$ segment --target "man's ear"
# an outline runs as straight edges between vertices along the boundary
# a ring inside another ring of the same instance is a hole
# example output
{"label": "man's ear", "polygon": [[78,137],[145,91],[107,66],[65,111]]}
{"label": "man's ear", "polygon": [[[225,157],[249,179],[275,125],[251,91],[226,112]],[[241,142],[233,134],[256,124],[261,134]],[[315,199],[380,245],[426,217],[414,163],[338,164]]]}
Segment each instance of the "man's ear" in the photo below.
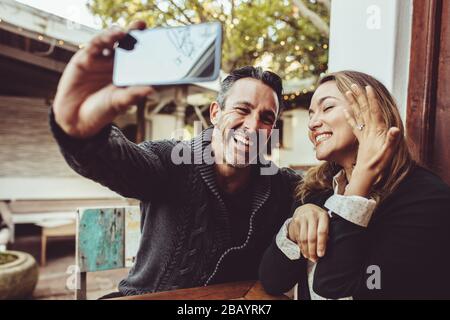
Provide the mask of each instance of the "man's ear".
{"label": "man's ear", "polygon": [[211,123],[215,126],[218,122],[221,112],[221,108],[218,102],[217,101],[213,101],[210,106],[210,110],[209,108],[210,114],[210,119]]}

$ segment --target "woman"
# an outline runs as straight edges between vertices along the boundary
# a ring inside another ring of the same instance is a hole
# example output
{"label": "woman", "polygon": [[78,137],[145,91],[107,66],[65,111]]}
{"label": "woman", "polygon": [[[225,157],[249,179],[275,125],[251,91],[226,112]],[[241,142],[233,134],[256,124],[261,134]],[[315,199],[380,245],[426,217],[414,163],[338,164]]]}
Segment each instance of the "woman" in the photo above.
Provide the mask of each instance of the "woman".
{"label": "woman", "polygon": [[286,292],[298,283],[298,295],[301,299],[344,298],[363,299],[430,298],[450,298],[450,189],[441,179],[412,160],[404,135],[404,128],[394,100],[386,88],[378,81],[369,75],[352,71],[343,71],[328,75],[321,80],[313,96],[310,107],[309,136],[314,145],[317,159],[325,162],[308,171],[297,191],[298,204],[308,203],[296,209],[292,219],[288,219],[263,257],[260,268],[260,279],[267,292],[274,294]]}

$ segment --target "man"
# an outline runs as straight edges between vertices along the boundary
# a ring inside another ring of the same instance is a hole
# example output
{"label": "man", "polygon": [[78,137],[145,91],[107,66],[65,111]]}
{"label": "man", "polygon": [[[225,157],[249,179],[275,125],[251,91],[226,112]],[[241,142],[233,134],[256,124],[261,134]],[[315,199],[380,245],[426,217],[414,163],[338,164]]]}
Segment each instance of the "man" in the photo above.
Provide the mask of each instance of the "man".
{"label": "man", "polygon": [[[223,81],[218,99],[209,106],[212,126],[181,149],[183,159],[188,151],[194,160],[179,162],[179,142],[171,140],[154,142],[148,141],[138,145],[128,141],[118,129],[110,124],[116,116],[152,92],[153,88],[145,87],[116,88],[111,84],[112,56],[103,54],[106,49],[111,51],[115,42],[126,35],[122,30],[109,30],[94,38],[86,47],[75,54],[62,75],[50,117],[52,131],[68,164],[78,173],[102,184],[124,196],[141,200],[142,217],[141,221],[142,235],[136,261],[127,278],[118,285],[122,295],[131,295],[242,280],[257,279],[258,266],[263,253],[283,222],[290,216],[294,189],[299,177],[290,169],[262,171],[268,167],[261,165],[252,152],[255,146],[264,146],[271,134],[280,111],[282,88],[281,79],[273,73],[250,67],[238,69]],[[138,21],[133,27],[143,29],[146,25]]]}

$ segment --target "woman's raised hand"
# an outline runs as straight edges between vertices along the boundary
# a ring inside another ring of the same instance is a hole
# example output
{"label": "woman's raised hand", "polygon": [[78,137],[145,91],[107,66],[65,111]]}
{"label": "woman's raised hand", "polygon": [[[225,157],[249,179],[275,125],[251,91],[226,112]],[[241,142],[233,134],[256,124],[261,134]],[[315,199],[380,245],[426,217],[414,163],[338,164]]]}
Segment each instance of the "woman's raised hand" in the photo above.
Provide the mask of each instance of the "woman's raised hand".
{"label": "woman's raised hand", "polygon": [[[345,94],[351,109],[344,109],[345,116],[349,125],[351,126],[359,144],[356,162],[351,179],[355,174],[364,175],[366,180],[370,180],[370,185],[378,179],[384,170],[389,164],[394,154],[396,145],[400,137],[400,130],[396,127],[392,127],[388,128],[382,115],[382,111],[380,107],[373,88],[369,86],[362,88],[355,84],[353,84],[350,91]],[[360,191],[355,193],[363,193],[365,197],[369,190]],[[362,179],[359,175],[356,179]]]}

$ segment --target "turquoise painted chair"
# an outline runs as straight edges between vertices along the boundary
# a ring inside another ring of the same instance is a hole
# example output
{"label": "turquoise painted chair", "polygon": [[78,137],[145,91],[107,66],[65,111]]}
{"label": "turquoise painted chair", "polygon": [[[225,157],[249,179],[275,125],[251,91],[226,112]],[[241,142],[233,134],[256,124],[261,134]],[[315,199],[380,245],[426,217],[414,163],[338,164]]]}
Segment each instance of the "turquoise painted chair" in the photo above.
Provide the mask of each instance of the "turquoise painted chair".
{"label": "turquoise painted chair", "polygon": [[129,206],[125,207],[91,208],[82,208],[78,209],[77,220],[76,243],[76,252],[77,278],[75,299],[80,300],[86,300],[87,276],[87,272],[92,272],[131,267],[134,263],[139,244],[140,236],[140,219],[141,215],[139,206]]}

